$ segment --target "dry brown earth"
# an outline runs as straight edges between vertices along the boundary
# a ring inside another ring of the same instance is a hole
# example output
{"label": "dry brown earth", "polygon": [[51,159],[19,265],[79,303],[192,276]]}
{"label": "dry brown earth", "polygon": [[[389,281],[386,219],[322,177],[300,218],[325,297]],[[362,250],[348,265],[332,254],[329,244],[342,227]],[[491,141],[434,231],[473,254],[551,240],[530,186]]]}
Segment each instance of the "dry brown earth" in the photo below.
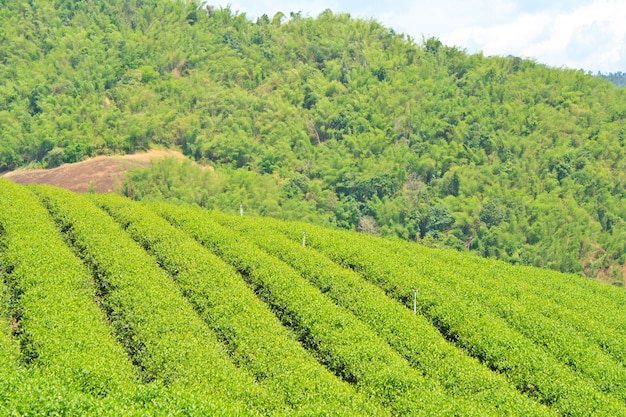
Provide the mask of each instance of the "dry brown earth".
{"label": "dry brown earth", "polygon": [[21,184],[47,184],[62,187],[75,192],[85,192],[93,188],[94,192],[103,193],[112,192],[121,186],[124,174],[131,169],[149,167],[153,160],[168,157],[179,159],[185,158],[183,154],[177,151],[169,150],[153,150],[148,152],[129,155],[101,156],[73,164],[67,164],[51,169],[21,169],[5,173],[3,177]]}

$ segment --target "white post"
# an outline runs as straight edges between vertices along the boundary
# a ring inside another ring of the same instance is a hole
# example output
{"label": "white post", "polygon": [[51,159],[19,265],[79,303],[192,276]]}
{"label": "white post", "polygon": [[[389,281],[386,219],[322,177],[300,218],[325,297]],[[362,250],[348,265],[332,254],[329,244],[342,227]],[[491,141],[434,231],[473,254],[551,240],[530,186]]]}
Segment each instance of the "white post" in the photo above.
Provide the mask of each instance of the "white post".
{"label": "white post", "polygon": [[239,208],[240,210],[240,216],[243,216],[243,204],[241,203]]}
{"label": "white post", "polygon": [[303,234],[302,246],[305,247],[306,245],[306,231],[304,231]]}
{"label": "white post", "polygon": [[417,303],[416,299],[417,297],[417,289],[413,289],[414,296],[413,303],[413,307],[414,315],[416,315]]}

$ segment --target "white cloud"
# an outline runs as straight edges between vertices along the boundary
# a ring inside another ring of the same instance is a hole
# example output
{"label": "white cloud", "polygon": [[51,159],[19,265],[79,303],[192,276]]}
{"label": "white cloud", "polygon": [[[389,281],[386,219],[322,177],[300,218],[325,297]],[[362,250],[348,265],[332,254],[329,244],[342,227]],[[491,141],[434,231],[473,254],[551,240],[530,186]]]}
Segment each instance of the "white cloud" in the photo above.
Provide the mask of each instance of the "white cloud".
{"label": "white cloud", "polygon": [[477,25],[482,20],[495,24],[505,19],[515,11],[515,7],[510,1],[502,0],[484,0],[472,2],[461,0],[430,1],[410,1],[407,8],[395,8],[390,11],[381,13],[377,18],[387,25],[394,27],[412,35],[415,39],[419,39],[423,36],[427,37],[435,36],[443,40],[444,36],[456,28],[463,28]]}
{"label": "white cloud", "polygon": [[557,10],[540,11],[532,14],[522,14],[507,22],[496,25],[486,25],[477,24],[457,29],[442,37],[442,41],[476,50],[481,50],[487,55],[497,54],[502,55],[510,54],[533,58],[540,62],[558,67],[562,66],[593,71],[626,71],[626,57],[624,45],[626,38],[626,5],[611,0],[595,0],[589,4],[564,13]]}

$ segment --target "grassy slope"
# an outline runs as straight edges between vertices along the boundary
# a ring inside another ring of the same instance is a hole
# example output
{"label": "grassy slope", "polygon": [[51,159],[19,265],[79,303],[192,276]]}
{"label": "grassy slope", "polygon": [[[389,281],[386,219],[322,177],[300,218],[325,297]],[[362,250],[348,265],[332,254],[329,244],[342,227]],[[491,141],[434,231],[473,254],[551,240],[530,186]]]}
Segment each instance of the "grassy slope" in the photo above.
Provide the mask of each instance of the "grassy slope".
{"label": "grassy slope", "polygon": [[[6,411],[50,412],[64,406],[69,414],[136,413],[202,415],[215,406],[253,415],[300,411],[304,415],[339,415],[368,406],[369,413],[401,415],[442,413],[460,415],[626,415],[622,383],[606,372],[609,367],[619,376],[625,362],[620,347],[626,332],[626,321],[615,314],[626,301],[621,289],[538,269],[519,267],[448,251],[432,250],[412,244],[262,218],[244,218],[167,205],[142,205],[117,197],[90,198],[51,188],[18,186],[3,180],[0,184],[0,256],[3,282],[2,331],[2,398],[13,398],[0,404]],[[86,333],[71,330],[72,321],[48,327],[36,324],[56,319],[54,311],[64,305],[62,293],[84,298],[95,287],[100,292],[86,304],[72,304],[76,317],[94,327],[105,344],[99,347],[115,353],[102,362],[120,363],[98,378],[80,372],[94,357],[64,355],[62,347],[78,352],[91,349],[81,340]],[[56,280],[20,265],[37,265],[28,254],[36,250],[42,236],[60,248],[79,281]],[[536,323],[540,337],[531,337],[519,312],[526,312]],[[23,389],[38,392],[44,400],[37,406],[15,392]],[[211,389],[209,380],[219,381],[229,373],[233,390]],[[27,233],[32,211],[48,227]],[[554,334],[573,342],[567,349],[549,338],[549,325],[554,325]],[[32,306],[38,298],[28,294],[39,294],[50,304],[38,315]],[[116,268],[127,263],[142,266],[131,276]],[[412,315],[412,288],[418,288],[418,316]],[[107,386],[107,377],[131,388],[125,392]],[[16,331],[10,327],[18,312],[25,317]],[[178,350],[176,340],[187,333],[186,350]],[[43,390],[40,380],[47,375],[51,385]],[[307,247],[302,247],[303,228],[307,228]],[[21,212],[8,208],[18,203],[26,206]],[[267,400],[266,389],[276,393],[275,399]],[[310,376],[303,379],[297,372],[300,368]],[[164,346],[154,342],[160,337],[166,337]],[[150,304],[140,300],[153,293]],[[246,310],[237,311],[237,304],[246,304]],[[219,257],[201,247],[194,237]],[[247,397],[251,406],[240,407]],[[53,402],[61,394],[65,402]]]}

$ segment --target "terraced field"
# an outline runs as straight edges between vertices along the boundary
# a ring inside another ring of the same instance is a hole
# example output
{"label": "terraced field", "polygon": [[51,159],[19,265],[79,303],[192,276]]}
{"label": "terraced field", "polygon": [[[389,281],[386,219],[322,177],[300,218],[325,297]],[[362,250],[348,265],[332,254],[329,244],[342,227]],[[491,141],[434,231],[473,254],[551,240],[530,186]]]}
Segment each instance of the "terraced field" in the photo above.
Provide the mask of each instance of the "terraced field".
{"label": "terraced field", "polygon": [[550,271],[515,266],[449,251],[438,251],[403,242],[263,218],[235,217],[194,208],[139,204],[115,195],[82,195],[46,186],[24,186],[0,179],[0,415],[81,415],[405,416],[626,416],[626,320],[623,314],[626,297],[621,289]]}

